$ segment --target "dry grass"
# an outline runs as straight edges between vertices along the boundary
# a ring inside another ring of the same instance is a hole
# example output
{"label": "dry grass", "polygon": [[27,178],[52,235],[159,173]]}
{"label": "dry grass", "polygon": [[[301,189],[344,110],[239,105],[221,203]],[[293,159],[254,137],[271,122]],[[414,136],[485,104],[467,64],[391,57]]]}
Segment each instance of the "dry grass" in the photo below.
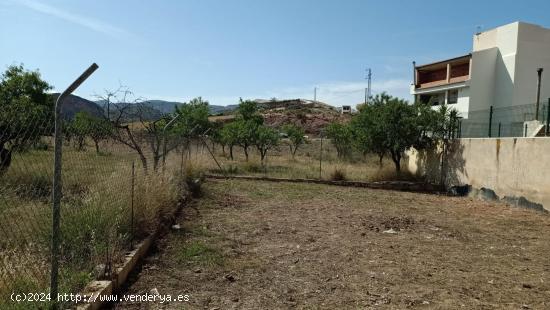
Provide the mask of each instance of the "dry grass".
{"label": "dry grass", "polygon": [[[548,258],[550,254],[550,218],[540,213],[464,198],[298,183],[280,183],[234,180],[225,180],[205,183],[205,197],[198,202],[196,209],[187,209],[180,220],[183,229],[174,232],[161,242],[158,253],[146,261],[142,273],[127,293],[142,294],[154,287],[162,294],[190,294],[190,302],[181,304],[118,304],[117,309],[213,309],[417,309],[549,309],[550,287]],[[219,263],[207,264],[212,258]],[[383,233],[391,228],[396,233]]]}
{"label": "dry grass", "polygon": [[[276,149],[269,150],[265,165],[261,164],[259,156],[255,150],[251,148],[249,162],[246,161],[241,147],[234,147],[234,160],[228,159],[228,149],[224,154],[218,145],[214,150],[216,158],[226,173],[241,175],[267,176],[289,178],[303,178],[318,179],[320,175],[324,179],[331,179],[334,171],[338,170],[344,172],[346,179],[356,181],[371,181],[405,179],[413,178],[406,170],[397,175],[393,163],[388,159],[384,159],[383,164],[379,165],[378,157],[374,155],[364,156],[354,153],[351,158],[345,159],[338,158],[335,149],[327,140],[323,141],[323,151],[321,157],[321,149],[320,140],[311,140],[306,144],[299,148],[295,158],[292,158],[284,141]],[[222,173],[203,145],[193,145],[192,157],[200,162],[203,169],[212,173]]]}
{"label": "dry grass", "polygon": [[[77,152],[70,146],[65,147],[63,157],[63,196],[61,206],[61,232],[63,237],[61,271],[61,288],[63,292],[76,292],[94,276],[94,268],[99,264],[114,262],[129,248],[132,230],[131,211],[132,161],[135,165],[133,239],[137,241],[155,229],[162,214],[173,209],[181,194],[179,187],[179,164],[174,157],[168,157],[165,171],[145,173],[135,155],[117,145],[107,144],[103,146],[105,152],[99,155],[91,148],[87,151]],[[15,154],[12,165],[0,180],[0,231],[3,235],[0,241],[0,308],[11,306],[22,308],[45,306],[38,304],[4,304],[5,297],[14,291],[46,291],[49,285],[49,246],[51,235],[52,150],[34,151]]]}

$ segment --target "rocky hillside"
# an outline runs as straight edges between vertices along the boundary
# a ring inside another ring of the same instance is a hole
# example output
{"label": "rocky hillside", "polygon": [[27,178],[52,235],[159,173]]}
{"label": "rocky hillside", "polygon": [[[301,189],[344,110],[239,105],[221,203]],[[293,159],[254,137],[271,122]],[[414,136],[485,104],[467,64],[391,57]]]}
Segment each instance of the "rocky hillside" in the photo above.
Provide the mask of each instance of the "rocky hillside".
{"label": "rocky hillside", "polygon": [[[279,127],[285,124],[294,124],[303,128],[308,135],[319,135],[322,128],[335,121],[346,122],[350,119],[350,114],[342,115],[337,108],[321,102],[316,102],[309,100],[300,99],[284,100],[267,100],[255,99],[260,108],[260,112],[264,118],[266,125],[273,127]],[[212,121],[229,122],[233,120],[234,116],[233,112],[229,112],[222,116],[214,116],[209,119]]]}

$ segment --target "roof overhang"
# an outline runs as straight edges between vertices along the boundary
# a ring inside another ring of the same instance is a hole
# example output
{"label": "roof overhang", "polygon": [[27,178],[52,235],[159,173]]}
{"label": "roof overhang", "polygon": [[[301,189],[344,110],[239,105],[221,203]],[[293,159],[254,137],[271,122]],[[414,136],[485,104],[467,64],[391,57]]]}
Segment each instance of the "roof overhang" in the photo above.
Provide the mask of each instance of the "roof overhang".
{"label": "roof overhang", "polygon": [[470,60],[472,56],[471,52],[468,54],[448,59],[435,62],[421,65],[415,66],[416,69],[421,71],[424,70],[432,70],[447,67],[445,66],[449,63],[453,64],[456,63],[464,63]]}

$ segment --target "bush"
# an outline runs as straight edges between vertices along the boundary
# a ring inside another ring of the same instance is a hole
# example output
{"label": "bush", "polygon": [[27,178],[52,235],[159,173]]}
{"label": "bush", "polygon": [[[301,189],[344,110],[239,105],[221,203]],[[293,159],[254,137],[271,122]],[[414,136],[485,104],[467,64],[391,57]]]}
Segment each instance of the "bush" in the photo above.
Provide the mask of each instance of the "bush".
{"label": "bush", "polygon": [[202,172],[198,169],[194,167],[189,163],[185,168],[183,177],[183,181],[185,185],[187,190],[191,193],[192,197],[197,198],[202,196],[202,183],[204,180],[204,176]]}
{"label": "bush", "polygon": [[334,168],[336,169],[331,173],[331,177],[330,175],[332,181],[343,181],[347,180],[345,171],[342,170],[338,168]]}

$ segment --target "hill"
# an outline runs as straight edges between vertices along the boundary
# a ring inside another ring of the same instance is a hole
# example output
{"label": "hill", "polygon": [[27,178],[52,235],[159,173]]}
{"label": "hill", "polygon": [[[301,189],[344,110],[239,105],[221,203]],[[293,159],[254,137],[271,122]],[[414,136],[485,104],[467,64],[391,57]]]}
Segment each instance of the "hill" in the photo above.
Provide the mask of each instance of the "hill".
{"label": "hill", "polygon": [[[294,124],[303,128],[307,134],[314,135],[319,135],[322,128],[335,121],[346,122],[350,119],[350,114],[342,115],[338,109],[323,102],[301,99],[279,100],[271,100],[255,99],[260,109],[260,112],[264,118],[266,125],[273,127],[279,127],[285,124]],[[234,120],[234,113],[230,112],[222,116],[214,116],[210,118],[211,121],[228,122]]]}
{"label": "hill", "polygon": [[[62,114],[64,118],[68,119],[72,119],[79,112],[83,111],[98,117],[103,115],[103,109],[97,103],[83,98],[75,95],[69,95],[65,100],[62,106]],[[50,95],[53,97],[54,101],[58,99],[59,93],[54,93]]]}
{"label": "hill", "polygon": [[[172,113],[174,112],[177,106],[183,105],[183,103],[174,101],[156,100],[148,100],[137,103],[143,106],[145,106],[151,109],[150,111],[156,110],[162,115]],[[217,115],[233,111],[238,105],[230,105],[226,106],[216,105],[209,105],[210,114]],[[96,101],[96,103],[103,107],[104,101]]]}

